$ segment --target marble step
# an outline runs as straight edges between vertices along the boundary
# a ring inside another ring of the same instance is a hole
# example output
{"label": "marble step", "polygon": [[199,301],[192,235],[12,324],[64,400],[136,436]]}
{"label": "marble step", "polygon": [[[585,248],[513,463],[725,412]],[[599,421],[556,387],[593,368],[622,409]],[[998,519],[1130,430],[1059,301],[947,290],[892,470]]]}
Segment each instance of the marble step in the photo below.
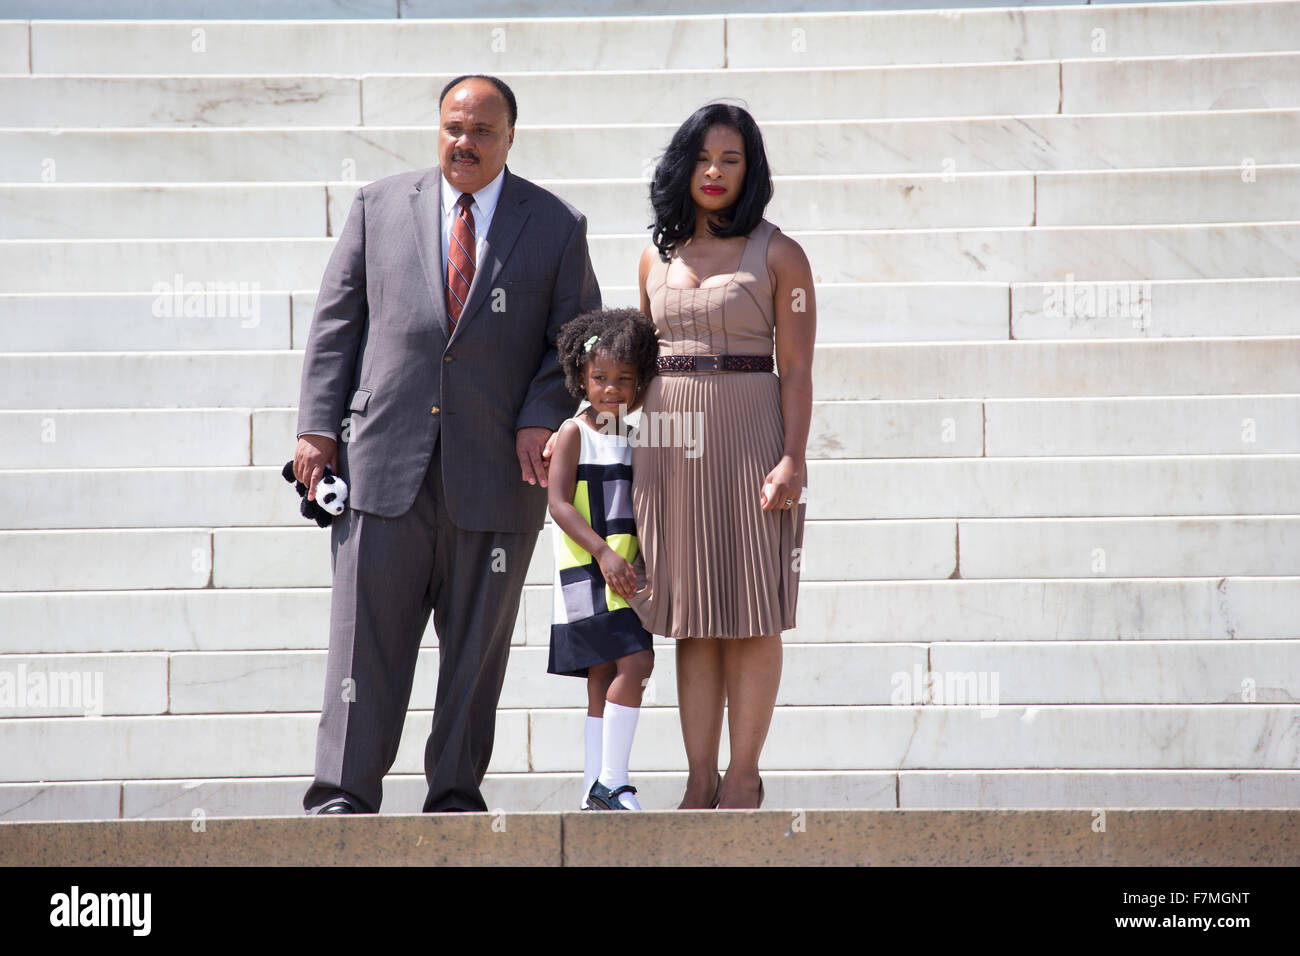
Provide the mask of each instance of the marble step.
{"label": "marble step", "polygon": [[[808,449],[809,459],[940,457],[1039,457],[1109,455],[1300,454],[1300,396],[1220,396],[930,401],[814,402]],[[7,449],[0,470],[186,466],[284,465],[296,443],[297,409],[211,408],[0,411],[0,447]]]}
{"label": "marble step", "polygon": [[[801,556],[802,581],[942,580],[952,578],[1182,578],[1199,575],[1300,575],[1296,547],[1300,524],[1289,515],[1248,515],[1231,518],[1175,515],[1152,518],[1073,518],[814,520],[807,523]],[[0,531],[0,554],[11,554],[17,565],[34,554],[48,563],[6,575],[2,591],[71,591],[149,587],[204,587],[204,573],[211,565],[211,588],[329,588],[331,578],[328,534],[311,525],[297,528],[218,528],[211,532],[211,549],[205,548],[205,532],[134,528],[93,531]],[[149,563],[123,568],[101,567],[79,558],[77,548],[92,549],[96,559],[130,552],[143,540],[155,540],[162,550],[156,562],[174,562],[177,543],[190,544],[191,580],[180,579],[168,568]],[[555,579],[550,526],[545,528],[530,559],[526,584],[547,585]]]}
{"label": "marble step", "polygon": [[172,711],[168,681],[170,662],[168,654],[134,652],[121,654],[66,655],[60,654],[0,655],[0,718],[165,714]]}
{"label": "marble step", "polygon": [[[184,275],[178,283],[173,273],[166,293],[30,293],[0,294],[0,352],[170,351],[191,350],[231,351],[242,350],[263,351],[290,348],[293,338],[293,316],[309,329],[316,293],[309,293],[312,305],[295,312],[291,311],[294,296],[288,292],[216,287],[210,300],[206,292],[186,295]],[[179,302],[174,290],[180,288]]]}
{"label": "marble step", "polygon": [[[997,117],[854,119],[831,123],[819,121],[765,121],[762,130],[772,169],[781,175],[850,175],[863,173],[986,172],[1239,165],[1245,155],[1258,164],[1300,163],[1300,109],[1219,110],[1061,116],[1054,106],[1044,114]],[[28,183],[367,181],[432,164],[427,129],[386,126],[257,129],[153,128],[125,129],[51,128],[48,119],[42,128],[0,129],[0,181]],[[530,179],[647,178],[683,115],[661,124],[575,125],[569,122],[549,126],[521,120],[510,156],[510,169]]]}
{"label": "marble step", "polygon": [[[990,716],[977,707],[789,707],[775,714],[764,752],[764,764],[775,769],[821,769],[944,768],[963,769],[1060,768],[1209,769],[1227,766],[1256,769],[1292,769],[1296,764],[1298,744],[1287,729],[1300,711],[1294,704],[1240,704],[1206,705],[1056,705],[1040,707],[1004,706]],[[579,749],[585,710],[531,711],[529,717],[531,770],[576,770],[582,765]],[[679,718],[673,709],[647,710],[638,726],[636,761],[647,770],[681,769]],[[809,748],[809,740],[837,740],[835,748]],[[121,718],[143,722],[162,718]]]}
{"label": "marble step", "polygon": [[[29,24],[20,20],[0,20],[0,73],[9,74],[30,73]],[[0,16],[7,16],[0,5]]]}
{"label": "marble step", "polygon": [[[1264,224],[1222,224],[890,230],[792,232],[809,257],[815,282],[956,280],[1066,282],[1077,278],[1135,283],[1156,279],[1189,279],[1294,276],[1300,256],[1300,223],[1277,222]],[[646,243],[640,236],[596,238],[591,243],[593,263],[599,277],[621,276]],[[1119,286],[1121,303],[1141,294],[1139,288]]]}
{"label": "marble step", "polygon": [[[1282,336],[1300,335],[1300,277],[1276,277],[1267,279],[1157,280],[1138,286],[1136,299],[1129,284],[1075,282],[1063,283],[827,283],[816,286],[817,338],[822,345],[920,341],[1007,341],[1009,332],[1014,339],[1059,339]],[[151,293],[18,293],[0,296],[0,352],[253,351],[305,347],[316,302],[316,292],[249,292],[241,318],[238,300],[214,298],[213,305],[227,304],[227,309],[207,308],[206,298],[182,297],[181,307],[163,322],[153,312],[165,305]],[[639,305],[639,293],[634,286],[604,285],[601,298],[611,307]]]}
{"label": "marble step", "polygon": [[1077,282],[1069,279],[1065,282],[1011,284],[1011,336],[1016,339],[1130,338],[1290,334],[1282,331],[1300,318],[1300,284],[1287,279],[1182,281],[1178,280],[1156,280],[1142,284],[1136,296],[1125,283]]}
{"label": "marble step", "polygon": [[[1288,730],[1300,713],[1295,704],[1236,703],[1226,704],[1000,706],[988,715],[976,706],[786,706],[777,710],[764,748],[764,767],[769,770],[1012,769],[1293,769],[1300,758],[1300,746]],[[0,719],[0,782],[294,776],[312,773],[317,713],[282,714],[21,718]],[[584,707],[569,709],[499,710],[490,772],[572,772],[581,769]],[[633,759],[641,771],[685,770],[685,758],[676,708],[646,708],[639,721]],[[420,773],[431,711],[410,710],[393,768],[396,773]],[[837,746],[809,747],[809,740],[837,741]],[[725,767],[729,749],[724,735],[719,759]]]}
{"label": "marble step", "polygon": [[[460,19],[465,15],[464,5],[453,0],[375,0],[227,0],[215,10],[208,0],[114,0],[107,4],[100,0],[0,0],[0,17],[87,20],[129,19],[140,20],[197,20],[209,22],[225,19],[252,20],[349,20],[407,18]],[[481,17],[505,18],[645,15],[646,6],[634,0],[479,0],[474,11]],[[869,0],[869,9],[896,11],[936,8],[970,11],[985,7],[1060,6],[1059,0]],[[711,0],[709,8],[725,13],[789,13],[792,4],[805,11],[839,11],[845,0]],[[649,11],[657,15],[685,15],[698,13],[699,4],[690,0],[656,0]]]}
{"label": "marble step", "polygon": [[[899,579],[1137,576],[1281,575],[1300,574],[1300,517],[1280,515],[1233,517],[1018,518],[944,520],[808,521],[803,546],[802,581]],[[329,549],[320,547],[317,529],[214,529],[213,587],[328,587],[331,581]],[[551,529],[539,537],[526,582],[541,585],[554,581]],[[1218,503],[1206,501],[1208,511]]]}
{"label": "marble step", "polygon": [[207,0],[114,0],[107,4],[99,0],[42,0],[38,3],[28,0],[0,0],[0,16],[9,17],[90,20],[109,19],[145,20],[178,18],[195,19],[249,18],[346,19],[397,17],[399,9],[393,0],[302,0],[268,3],[263,0],[228,0],[215,10]]}
{"label": "marble step", "polygon": [[[282,349],[277,350],[138,352],[23,353],[0,355],[0,407],[46,409],[69,407],[114,410],[134,408],[234,407],[240,401],[259,407],[293,406],[298,402],[303,353]],[[246,320],[236,316],[219,320],[235,326]],[[6,389],[2,379],[17,375]]]}
{"label": "marble step", "polygon": [[229,184],[0,184],[0,239],[89,238],[241,238],[312,237],[329,235],[325,185],[298,183]]}
{"label": "marble step", "polygon": [[[942,10],[888,13],[876,12],[787,12],[727,17],[727,63],[729,67],[798,66],[811,62],[826,65],[859,63],[976,62],[987,60],[1030,60],[1289,51],[1300,49],[1300,14],[1291,3],[1167,3],[1070,5],[1055,3],[1045,10],[996,2],[995,9]],[[957,8],[957,3],[934,5]]]}
{"label": "marble step", "polygon": [[[492,71],[570,69],[575,46],[587,52],[583,66],[593,69],[796,67],[812,62],[822,65],[1000,62],[1074,57],[1175,55],[1300,49],[1300,15],[1294,3],[1219,3],[1129,6],[1054,6],[1046,9],[970,10],[958,18],[946,10],[896,12],[810,13],[802,1],[804,12],[705,16],[626,16],[572,20],[540,19],[427,21],[203,22],[201,42],[193,38],[194,22],[100,22],[36,21],[31,28],[31,71],[37,73],[265,74],[310,73],[329,63],[332,73],[364,73],[381,62],[389,73],[420,72],[432,61],[457,72],[483,71],[485,56]],[[8,61],[27,73],[26,35],[10,40],[15,52]]]}
{"label": "marble step", "polygon": [[[1300,695],[1300,641],[1210,641],[881,644],[792,644],[784,649],[778,706],[852,706],[927,703],[993,708],[1021,704],[1114,704],[1289,703]],[[319,711],[325,683],[326,651],[0,656],[0,718],[172,714],[290,713]],[[511,654],[500,707],[540,709],[585,706],[586,682],[547,674],[548,647],[516,647]],[[644,709],[679,706],[673,643],[664,638],[657,649],[654,673],[641,701]],[[433,709],[437,683],[438,651],[430,646],[420,653],[410,707]]]}
{"label": "marble step", "polygon": [[[264,75],[328,73],[343,74],[426,72],[433,63],[451,74],[518,71],[555,71],[572,69],[579,49],[583,67],[592,70],[712,69],[726,66],[725,18],[721,16],[649,16],[570,19],[523,17],[505,19],[457,19],[448,21],[399,19],[352,22],[342,19],[269,22],[229,20],[199,24],[181,21],[35,21],[31,33],[31,72],[37,74],[233,74]],[[1267,9],[1235,31],[1244,49],[1271,48],[1265,32],[1270,24]]]}
{"label": "marble step", "polygon": [[[804,536],[802,580],[931,579],[951,577],[956,567],[956,525],[952,520],[859,522],[809,520]],[[329,587],[331,580],[330,550],[316,526],[287,528],[219,528],[213,530],[212,586],[225,588],[284,587]],[[548,526],[538,538],[527,572],[526,583],[544,585],[554,582],[552,529]],[[1286,573],[1287,555],[1276,553],[1282,543],[1268,539],[1269,553],[1251,556],[1252,567],[1270,568],[1256,573]],[[1271,538],[1285,537],[1285,531],[1272,529]],[[1254,534],[1264,540],[1262,528]]]}
{"label": "marble step", "polygon": [[817,347],[813,375],[819,400],[1009,398],[1092,398],[1107,395],[1134,397],[1153,395],[1290,394],[1299,391],[1300,375],[1285,357],[1300,349],[1300,339],[1264,337],[1183,339],[851,344]]}
{"label": "marble step", "polygon": [[[1283,221],[1263,223],[961,229],[933,229],[791,232],[810,259],[815,283],[927,281],[1024,281],[1060,283],[1062,289],[1079,279],[1116,284],[1118,306],[1127,311],[1141,301],[1143,282],[1158,279],[1196,279],[1294,277],[1300,266],[1300,222]],[[271,239],[0,240],[0,254],[10,265],[0,280],[0,293],[154,292],[163,316],[186,309],[190,289],[197,281],[215,302],[210,307],[252,323],[251,296],[263,290],[317,288],[335,241],[330,238]],[[627,283],[648,240],[642,235],[592,235],[588,244],[597,279],[606,285]]]}
{"label": "marble step", "polygon": [[[0,412],[0,446],[6,446],[5,459],[0,469],[26,468],[133,467],[236,466],[249,464],[254,424],[264,415],[260,410],[229,408],[201,409],[106,409],[82,411]],[[274,464],[276,456],[289,460],[296,426],[287,420],[278,427],[279,448],[266,447],[267,459],[258,464]],[[276,418],[292,417],[292,412],[285,411]]]}
{"label": "marble step", "polygon": [[[1256,336],[1287,336],[1300,333],[1300,280],[1294,277],[1196,280],[1078,281],[1068,276],[1064,282],[834,282],[816,284],[817,341],[822,344],[988,341],[1015,339],[1129,339]],[[294,314],[307,317],[294,328],[295,348],[304,347],[316,298],[315,293],[294,294]],[[612,307],[639,307],[639,291],[635,286],[601,285],[602,300]],[[23,342],[22,332],[10,341]],[[52,341],[48,335],[36,341]]]}
{"label": "marble step", "polygon": [[[874,643],[956,641],[1266,640],[1300,638],[1300,577],[1212,577],[1198,578],[1073,578],[1067,579],[802,582],[797,627],[783,634],[784,643]],[[0,654],[324,649],[328,644],[329,588],[198,589],[37,591],[0,593],[0,617],[11,625],[0,630]],[[553,592],[549,583],[525,586],[513,638],[515,645],[548,646]],[[432,624],[425,631],[425,647],[437,647]]]}
{"label": "marble step", "polygon": [[361,109],[362,87],[361,77],[322,75],[213,77],[193,76],[6,76],[0,76],[0,125],[8,127],[208,127],[259,126],[268,127],[364,125]]}
{"label": "marble step", "polygon": [[[0,779],[5,782],[211,776],[271,776],[312,773],[319,705],[314,713],[280,714],[17,718],[0,719]],[[495,772],[523,772],[529,770],[529,710],[500,710],[498,714],[491,770]],[[412,709],[408,714],[395,770],[408,773],[422,772],[424,747],[433,712]]]}
{"label": "marble step", "polygon": [[[498,74],[516,93],[519,120],[531,123],[681,123],[692,104],[725,97],[753,102],[758,120],[822,119],[827,120],[879,117],[1004,115],[1056,112],[1060,101],[1060,64],[1054,61],[1021,63],[940,66],[858,67],[770,70],[579,71]],[[0,125],[7,127],[323,126],[329,125],[437,127],[439,91],[457,74],[455,70],[434,75],[138,76],[0,76]],[[1300,101],[1273,105],[1298,106]]]}
{"label": "marble step", "polygon": [[1300,82],[1300,52],[1293,50],[1283,53],[1205,55],[1093,60],[1078,59],[1061,61],[1061,112],[1084,114],[1158,110],[1265,109],[1293,105]]}
{"label": "marble step", "polygon": [[[1293,277],[1194,280],[1082,281],[1068,274],[1062,282],[820,282],[816,284],[817,342],[850,344],[998,340],[1015,339],[1125,339],[1294,335],[1300,328],[1300,279]],[[294,348],[304,348],[316,299],[314,291],[293,294],[294,314],[306,319],[294,325]],[[601,285],[602,299],[610,307],[639,307],[639,291],[635,286]],[[23,329],[10,340],[22,343]]]}
{"label": "marble step", "polygon": [[[776,196],[764,215],[789,231],[828,230],[1120,225],[1300,220],[1300,164],[1161,170],[775,177]],[[0,239],[231,238],[317,237],[340,233],[357,189],[356,183],[306,184],[253,184],[58,185],[0,184]],[[652,220],[647,187],[642,179],[542,182],[538,183],[584,212],[591,234],[633,233]]]}
{"label": "marble step", "polygon": [[[683,105],[724,98],[751,102],[757,121],[804,119],[833,120],[893,117],[944,117],[1055,112],[1079,114],[1189,110],[1282,108],[1300,105],[1296,92],[1300,75],[1300,53],[1281,52],[1241,55],[1160,57],[1096,60],[1051,60],[990,64],[825,67],[817,64],[796,67],[699,71],[499,74],[516,91],[521,116],[538,123],[556,123],[577,117],[596,123],[670,123],[684,120]],[[362,77],[363,126],[437,126],[437,94],[454,73],[431,75],[369,75]],[[24,121],[5,120],[0,110],[0,121],[9,126],[39,125],[39,113]],[[69,121],[66,125],[106,125]]]}
{"label": "marble step", "polygon": [[[118,185],[0,185],[0,239],[206,238],[315,237],[340,232],[358,187],[354,182],[326,186],[302,184]],[[777,178],[776,197],[765,215],[792,228],[836,228],[1031,225],[1035,220],[1034,173],[960,175],[947,182],[942,175],[832,178]],[[646,184],[640,180],[539,182],[584,212],[592,234],[635,232],[651,220]],[[1295,178],[1300,166],[1261,170],[1259,188],[1253,191],[1234,184],[1235,168],[1218,205],[1231,204],[1234,195],[1265,202],[1254,217],[1248,207],[1219,214],[1235,220],[1287,218],[1287,180]],[[1181,214],[1180,222],[1204,209],[1201,221],[1214,221],[1209,207],[1218,196],[1209,182],[1197,181],[1187,187],[1203,197],[1204,206]],[[1095,203],[1099,186],[1084,185],[1088,195],[1074,199],[1079,224],[1091,224],[1083,210]],[[1135,185],[1112,185],[1123,192],[1142,190]],[[1300,203],[1288,218],[1300,218]]]}
{"label": "marble step", "polygon": [[[1287,497],[1300,469],[1300,455],[1259,454],[1032,458],[953,458],[812,460],[808,464],[810,494],[806,512],[810,520],[1045,517],[1066,515],[1088,517],[1290,515]],[[89,544],[66,535],[95,534],[96,529],[207,535],[201,528],[215,528],[218,535],[299,532],[314,534],[321,530],[298,514],[298,499],[275,466],[238,467],[16,470],[0,472],[0,493],[13,503],[0,536],[5,552],[39,546],[61,556]],[[29,574],[45,581],[49,571],[25,566],[8,575],[7,590],[28,590]],[[168,575],[168,586],[194,586],[189,576]],[[234,546],[238,537],[218,538],[216,543]],[[90,576],[98,580],[111,573],[106,567]],[[49,535],[34,539],[5,537],[15,535]],[[57,573],[67,581],[72,564]],[[78,573],[90,571],[78,562]]]}
{"label": "marble step", "polygon": [[1300,572],[1300,516],[1245,517],[1057,518],[1001,520],[964,520],[958,522],[958,573],[965,578],[1071,577],[1076,576],[1214,576],[1226,570],[1233,574],[1252,575]]}
{"label": "marble step", "polygon": [[[1300,450],[1300,396],[1245,396],[1228,398],[1197,396],[1172,399],[1156,397],[1026,400],[992,400],[984,403],[984,454],[991,457],[1014,456],[1161,454],[1210,454],[1291,453]],[[871,428],[873,403],[824,404],[825,416],[842,415],[842,419],[825,419],[823,435],[839,437],[850,428]],[[864,445],[889,447],[870,431]],[[886,404],[874,414],[888,413]],[[856,452],[863,445],[849,446]]]}
{"label": "marble step", "polygon": [[[1228,337],[1187,339],[828,344],[815,347],[813,373],[817,398],[822,401],[1135,397],[1189,395],[1292,395],[1300,391],[1300,337]],[[304,353],[290,350],[205,352],[101,352],[0,354],[0,407],[15,411],[156,409],[175,408],[292,408],[298,403]]]}
{"label": "marble step", "polygon": [[1199,223],[1300,218],[1289,213],[1292,206],[1300,206],[1294,197],[1300,189],[1300,166],[1260,166],[1246,160],[1234,166],[1115,172],[1111,171],[1041,172],[1034,175],[1034,224],[1041,226],[1098,225],[1125,225],[1145,223]]}
{"label": "marble step", "polygon": [[[684,117],[683,104],[726,98],[750,102],[759,121],[1015,115],[1056,112],[1077,114],[1190,110],[1287,108],[1299,105],[1300,53],[1271,53],[1086,60],[1049,60],[980,64],[643,70],[634,69],[497,74],[516,92],[519,118],[531,123],[679,123]],[[405,74],[245,76],[156,76],[0,75],[0,125],[8,127],[320,126],[336,125],[437,127],[439,93],[457,70],[430,75]]]}
{"label": "marble step", "polygon": [[[1300,770],[1020,770],[764,771],[765,808],[849,809],[1065,808],[1132,807],[1167,808],[1300,808]],[[295,816],[302,814],[302,797],[312,782],[309,776],[285,777],[0,784],[0,822],[135,819],[195,819],[200,817]],[[522,812],[572,810],[574,790],[581,790],[581,773],[488,773],[482,789],[489,807]],[[685,772],[633,770],[639,799],[646,810],[675,808],[685,787]],[[380,815],[420,812],[428,787],[423,774],[389,774]]]}

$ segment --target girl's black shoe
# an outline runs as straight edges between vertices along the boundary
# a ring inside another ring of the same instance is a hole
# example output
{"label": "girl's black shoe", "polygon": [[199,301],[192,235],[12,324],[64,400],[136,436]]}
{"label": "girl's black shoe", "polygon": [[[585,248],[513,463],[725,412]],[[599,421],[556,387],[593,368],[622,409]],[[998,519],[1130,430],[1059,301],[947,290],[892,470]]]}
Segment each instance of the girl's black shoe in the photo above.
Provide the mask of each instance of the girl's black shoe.
{"label": "girl's black shoe", "polygon": [[590,810],[628,810],[619,799],[619,795],[625,792],[635,794],[638,790],[629,784],[618,787],[612,791],[601,783],[598,777],[593,783],[588,795],[588,804]]}

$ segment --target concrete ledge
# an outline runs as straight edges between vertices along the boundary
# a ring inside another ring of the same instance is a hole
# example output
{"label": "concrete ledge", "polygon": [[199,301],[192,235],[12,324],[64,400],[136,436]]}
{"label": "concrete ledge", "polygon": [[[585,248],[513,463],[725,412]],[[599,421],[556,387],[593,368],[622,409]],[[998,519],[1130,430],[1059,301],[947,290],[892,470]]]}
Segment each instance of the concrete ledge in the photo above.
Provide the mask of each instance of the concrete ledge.
{"label": "concrete ledge", "polygon": [[0,824],[0,862],[7,866],[454,865],[601,866],[725,865],[1016,866],[1289,866],[1300,856],[1300,810],[1251,810],[1081,809],[1077,810],[930,810],[650,811],[613,816],[579,812],[277,818]]}
{"label": "concrete ledge", "polygon": [[575,813],[564,814],[564,866],[625,866],[629,857],[644,866],[666,865],[1063,866],[1202,866],[1293,865],[1300,850],[1300,812],[1284,810],[1227,811],[1105,810],[1105,832],[1093,832],[1100,811],[1081,810],[967,811],[899,810],[822,810],[814,811],[720,811],[669,812],[630,814],[614,824],[603,816]]}
{"label": "concrete ledge", "polygon": [[453,814],[430,815],[205,819],[0,824],[0,864],[7,866],[319,866],[399,866],[480,865],[549,866],[560,865],[562,824],[559,813]]}

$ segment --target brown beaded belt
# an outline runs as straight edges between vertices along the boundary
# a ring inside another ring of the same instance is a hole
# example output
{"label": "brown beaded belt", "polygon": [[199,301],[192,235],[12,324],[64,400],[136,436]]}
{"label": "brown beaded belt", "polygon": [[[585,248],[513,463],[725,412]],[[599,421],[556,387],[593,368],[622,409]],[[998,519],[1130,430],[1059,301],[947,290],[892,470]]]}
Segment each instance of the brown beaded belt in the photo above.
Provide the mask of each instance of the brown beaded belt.
{"label": "brown beaded belt", "polygon": [[663,356],[658,357],[656,361],[658,371],[702,371],[769,372],[773,371],[773,358],[769,355],[751,355],[735,354],[713,355],[684,354]]}

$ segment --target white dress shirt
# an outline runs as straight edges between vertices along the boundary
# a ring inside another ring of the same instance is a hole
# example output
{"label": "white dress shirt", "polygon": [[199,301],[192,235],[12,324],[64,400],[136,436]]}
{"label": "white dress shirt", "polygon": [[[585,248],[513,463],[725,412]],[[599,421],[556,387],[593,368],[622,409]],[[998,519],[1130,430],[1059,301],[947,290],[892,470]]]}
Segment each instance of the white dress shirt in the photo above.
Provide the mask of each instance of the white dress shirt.
{"label": "white dress shirt", "polygon": [[[482,259],[486,237],[503,187],[505,167],[485,186],[473,194],[474,198],[470,208],[474,221],[476,245],[475,252],[476,271]],[[449,183],[444,174],[442,186],[442,277],[446,277],[451,237],[451,231],[457,215],[457,205],[461,192]]]}
{"label": "white dress shirt", "polygon": [[[502,191],[505,170],[504,166],[494,179],[475,193],[470,209],[474,219],[475,233],[475,261],[476,271],[482,260],[486,237]],[[444,174],[442,178],[442,226],[441,230],[442,272],[444,283],[447,271],[451,233],[457,214],[457,204],[462,192],[448,182]],[[298,435],[309,434],[320,435],[337,440],[337,431],[306,431]]]}

